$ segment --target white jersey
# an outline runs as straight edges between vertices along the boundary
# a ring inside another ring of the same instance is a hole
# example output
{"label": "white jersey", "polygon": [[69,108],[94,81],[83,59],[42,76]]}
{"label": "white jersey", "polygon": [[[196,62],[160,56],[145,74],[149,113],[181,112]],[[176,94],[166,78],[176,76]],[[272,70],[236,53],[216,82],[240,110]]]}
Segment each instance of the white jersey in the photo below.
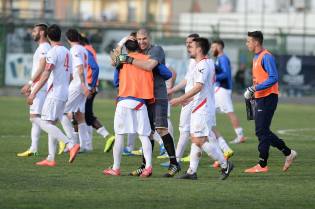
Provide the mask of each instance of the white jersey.
{"label": "white jersey", "polygon": [[47,56],[46,60],[47,64],[51,64],[55,66],[53,67],[52,71],[48,80],[47,98],[51,98],[63,101],[67,101],[68,97],[68,92],[70,80],[70,76],[72,68],[71,61],[71,56],[69,50],[63,46],[57,45],[53,47],[52,47],[47,54]]}
{"label": "white jersey", "polygon": [[194,87],[196,83],[200,83],[204,84],[202,90],[193,97],[192,106],[192,110],[193,114],[195,112],[209,114],[214,115],[215,113],[214,87],[215,79],[215,68],[214,64],[212,60],[207,58],[202,60],[197,63],[196,64],[192,75],[190,79]]}
{"label": "white jersey", "polygon": [[187,71],[185,77],[186,82],[187,80],[185,88],[185,93],[186,93],[193,88],[193,80],[191,78],[193,74],[196,63],[195,59],[190,58],[189,63]]}
{"label": "white jersey", "polygon": [[[32,78],[34,76],[39,67],[40,60],[43,58],[46,58],[47,54],[47,53],[51,48],[50,44],[47,42],[43,42],[45,43],[40,43],[35,52],[33,56],[33,62],[31,74]],[[46,91],[47,87],[46,83],[41,89],[41,91]],[[34,89],[34,85],[33,85],[32,89]],[[36,82],[33,83],[35,84]]]}
{"label": "white jersey", "polygon": [[88,68],[88,53],[86,49],[82,46],[78,44],[71,47],[70,52],[72,60],[72,67],[73,79],[70,84],[69,90],[72,91],[81,91],[83,94],[83,90],[81,86],[81,80],[79,74],[78,66],[81,65],[83,65],[84,71],[84,75],[85,83],[87,86],[87,81],[86,77]]}

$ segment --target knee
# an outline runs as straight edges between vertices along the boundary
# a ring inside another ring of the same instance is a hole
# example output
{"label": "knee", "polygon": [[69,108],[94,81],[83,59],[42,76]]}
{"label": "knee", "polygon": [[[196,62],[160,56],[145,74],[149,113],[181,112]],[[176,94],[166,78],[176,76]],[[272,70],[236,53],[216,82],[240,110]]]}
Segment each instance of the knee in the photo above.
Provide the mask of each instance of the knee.
{"label": "knee", "polygon": [[168,129],[164,128],[157,128],[156,130],[157,132],[161,137],[168,134]]}

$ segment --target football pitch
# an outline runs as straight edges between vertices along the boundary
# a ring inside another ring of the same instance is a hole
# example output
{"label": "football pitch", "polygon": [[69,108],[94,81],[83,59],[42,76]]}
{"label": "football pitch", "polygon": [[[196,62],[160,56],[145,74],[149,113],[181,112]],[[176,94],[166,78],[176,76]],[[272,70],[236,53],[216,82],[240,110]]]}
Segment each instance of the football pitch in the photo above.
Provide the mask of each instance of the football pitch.
{"label": "football pitch", "polygon": [[[204,153],[198,170],[198,181],[171,179],[160,177],[167,171],[158,164],[166,161],[155,158],[158,154],[158,147],[156,143],[153,162],[153,176],[146,179],[128,176],[128,173],[139,165],[141,157],[122,157],[122,177],[103,176],[102,170],[112,165],[112,153],[103,153],[104,140],[94,132],[94,151],[90,153],[80,154],[73,164],[68,164],[68,154],[56,156],[57,166],[52,168],[34,166],[34,163],[47,157],[47,135],[42,133],[40,143],[40,156],[25,158],[16,158],[16,153],[26,150],[30,144],[30,129],[31,125],[28,119],[28,108],[24,99],[16,97],[0,97],[0,209],[45,209],[70,208],[81,209],[94,208],[145,209],[149,208],[178,209],[191,208],[198,209],[203,208],[238,209],[288,209],[315,208],[315,108],[311,105],[280,104],[274,117],[272,125],[272,130],[285,140],[288,146],[295,149],[298,153],[298,157],[288,172],[282,172],[284,157],[277,149],[271,148],[269,163],[270,172],[261,174],[244,174],[244,169],[257,163],[258,154],[257,149],[258,141],[254,134],[254,123],[245,120],[245,105],[241,103],[235,103],[235,111],[239,117],[247,138],[246,143],[230,146],[236,152],[232,158],[235,168],[228,179],[224,181],[219,181],[219,171],[210,167],[213,161]],[[95,105],[95,113],[107,128],[112,132],[113,128],[114,107],[114,101],[96,98]],[[234,132],[226,116],[220,114],[217,119],[218,128],[228,141],[234,139]],[[178,137],[179,108],[175,108],[171,110],[176,142]],[[186,171],[189,164],[183,163],[182,172]],[[186,146],[187,155],[191,146]]]}

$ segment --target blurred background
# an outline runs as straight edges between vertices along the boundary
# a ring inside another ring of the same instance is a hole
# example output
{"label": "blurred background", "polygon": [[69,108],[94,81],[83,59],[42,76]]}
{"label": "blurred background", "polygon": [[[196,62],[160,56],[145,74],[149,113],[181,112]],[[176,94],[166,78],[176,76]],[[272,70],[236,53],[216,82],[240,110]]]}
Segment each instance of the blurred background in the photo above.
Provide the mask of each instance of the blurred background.
{"label": "blurred background", "polygon": [[98,60],[101,70],[101,88],[114,92],[111,82],[113,77],[113,69],[110,65],[109,53],[120,39],[140,27],[148,27],[152,32],[153,42],[163,46],[167,56],[167,63],[176,70],[178,75],[177,82],[183,78],[187,67],[187,56],[184,44],[186,36],[192,33],[197,33],[210,39],[221,37],[225,42],[225,52],[230,58],[233,66],[234,86],[234,92],[241,93],[246,86],[251,85],[251,64],[253,55],[247,52],[245,42],[248,31],[259,30],[263,31],[265,37],[264,46],[272,52],[276,58],[280,77],[281,97],[297,97],[315,95],[315,0],[0,0],[0,83],[1,89],[13,89],[22,85],[30,78],[31,65],[33,53],[37,47],[31,36],[32,25],[42,22],[49,24],[58,23],[64,31],[70,27],[76,28],[87,35],[98,54]]}

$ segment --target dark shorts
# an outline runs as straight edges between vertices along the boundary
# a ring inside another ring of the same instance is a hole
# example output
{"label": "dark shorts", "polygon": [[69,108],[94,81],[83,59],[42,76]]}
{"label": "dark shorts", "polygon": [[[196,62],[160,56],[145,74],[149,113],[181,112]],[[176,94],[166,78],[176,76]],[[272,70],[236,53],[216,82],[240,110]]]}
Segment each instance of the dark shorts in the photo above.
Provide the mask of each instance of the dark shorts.
{"label": "dark shorts", "polygon": [[98,119],[94,116],[93,107],[94,99],[97,93],[97,92],[93,93],[92,93],[91,97],[87,98],[85,105],[85,119],[88,126],[94,125],[93,124],[96,119]]}
{"label": "dark shorts", "polygon": [[168,109],[168,99],[157,99],[156,98],[155,103],[151,104],[148,105],[148,112],[151,128],[153,130],[155,130],[157,128],[168,128],[168,119],[167,121],[168,115],[167,117]]}

